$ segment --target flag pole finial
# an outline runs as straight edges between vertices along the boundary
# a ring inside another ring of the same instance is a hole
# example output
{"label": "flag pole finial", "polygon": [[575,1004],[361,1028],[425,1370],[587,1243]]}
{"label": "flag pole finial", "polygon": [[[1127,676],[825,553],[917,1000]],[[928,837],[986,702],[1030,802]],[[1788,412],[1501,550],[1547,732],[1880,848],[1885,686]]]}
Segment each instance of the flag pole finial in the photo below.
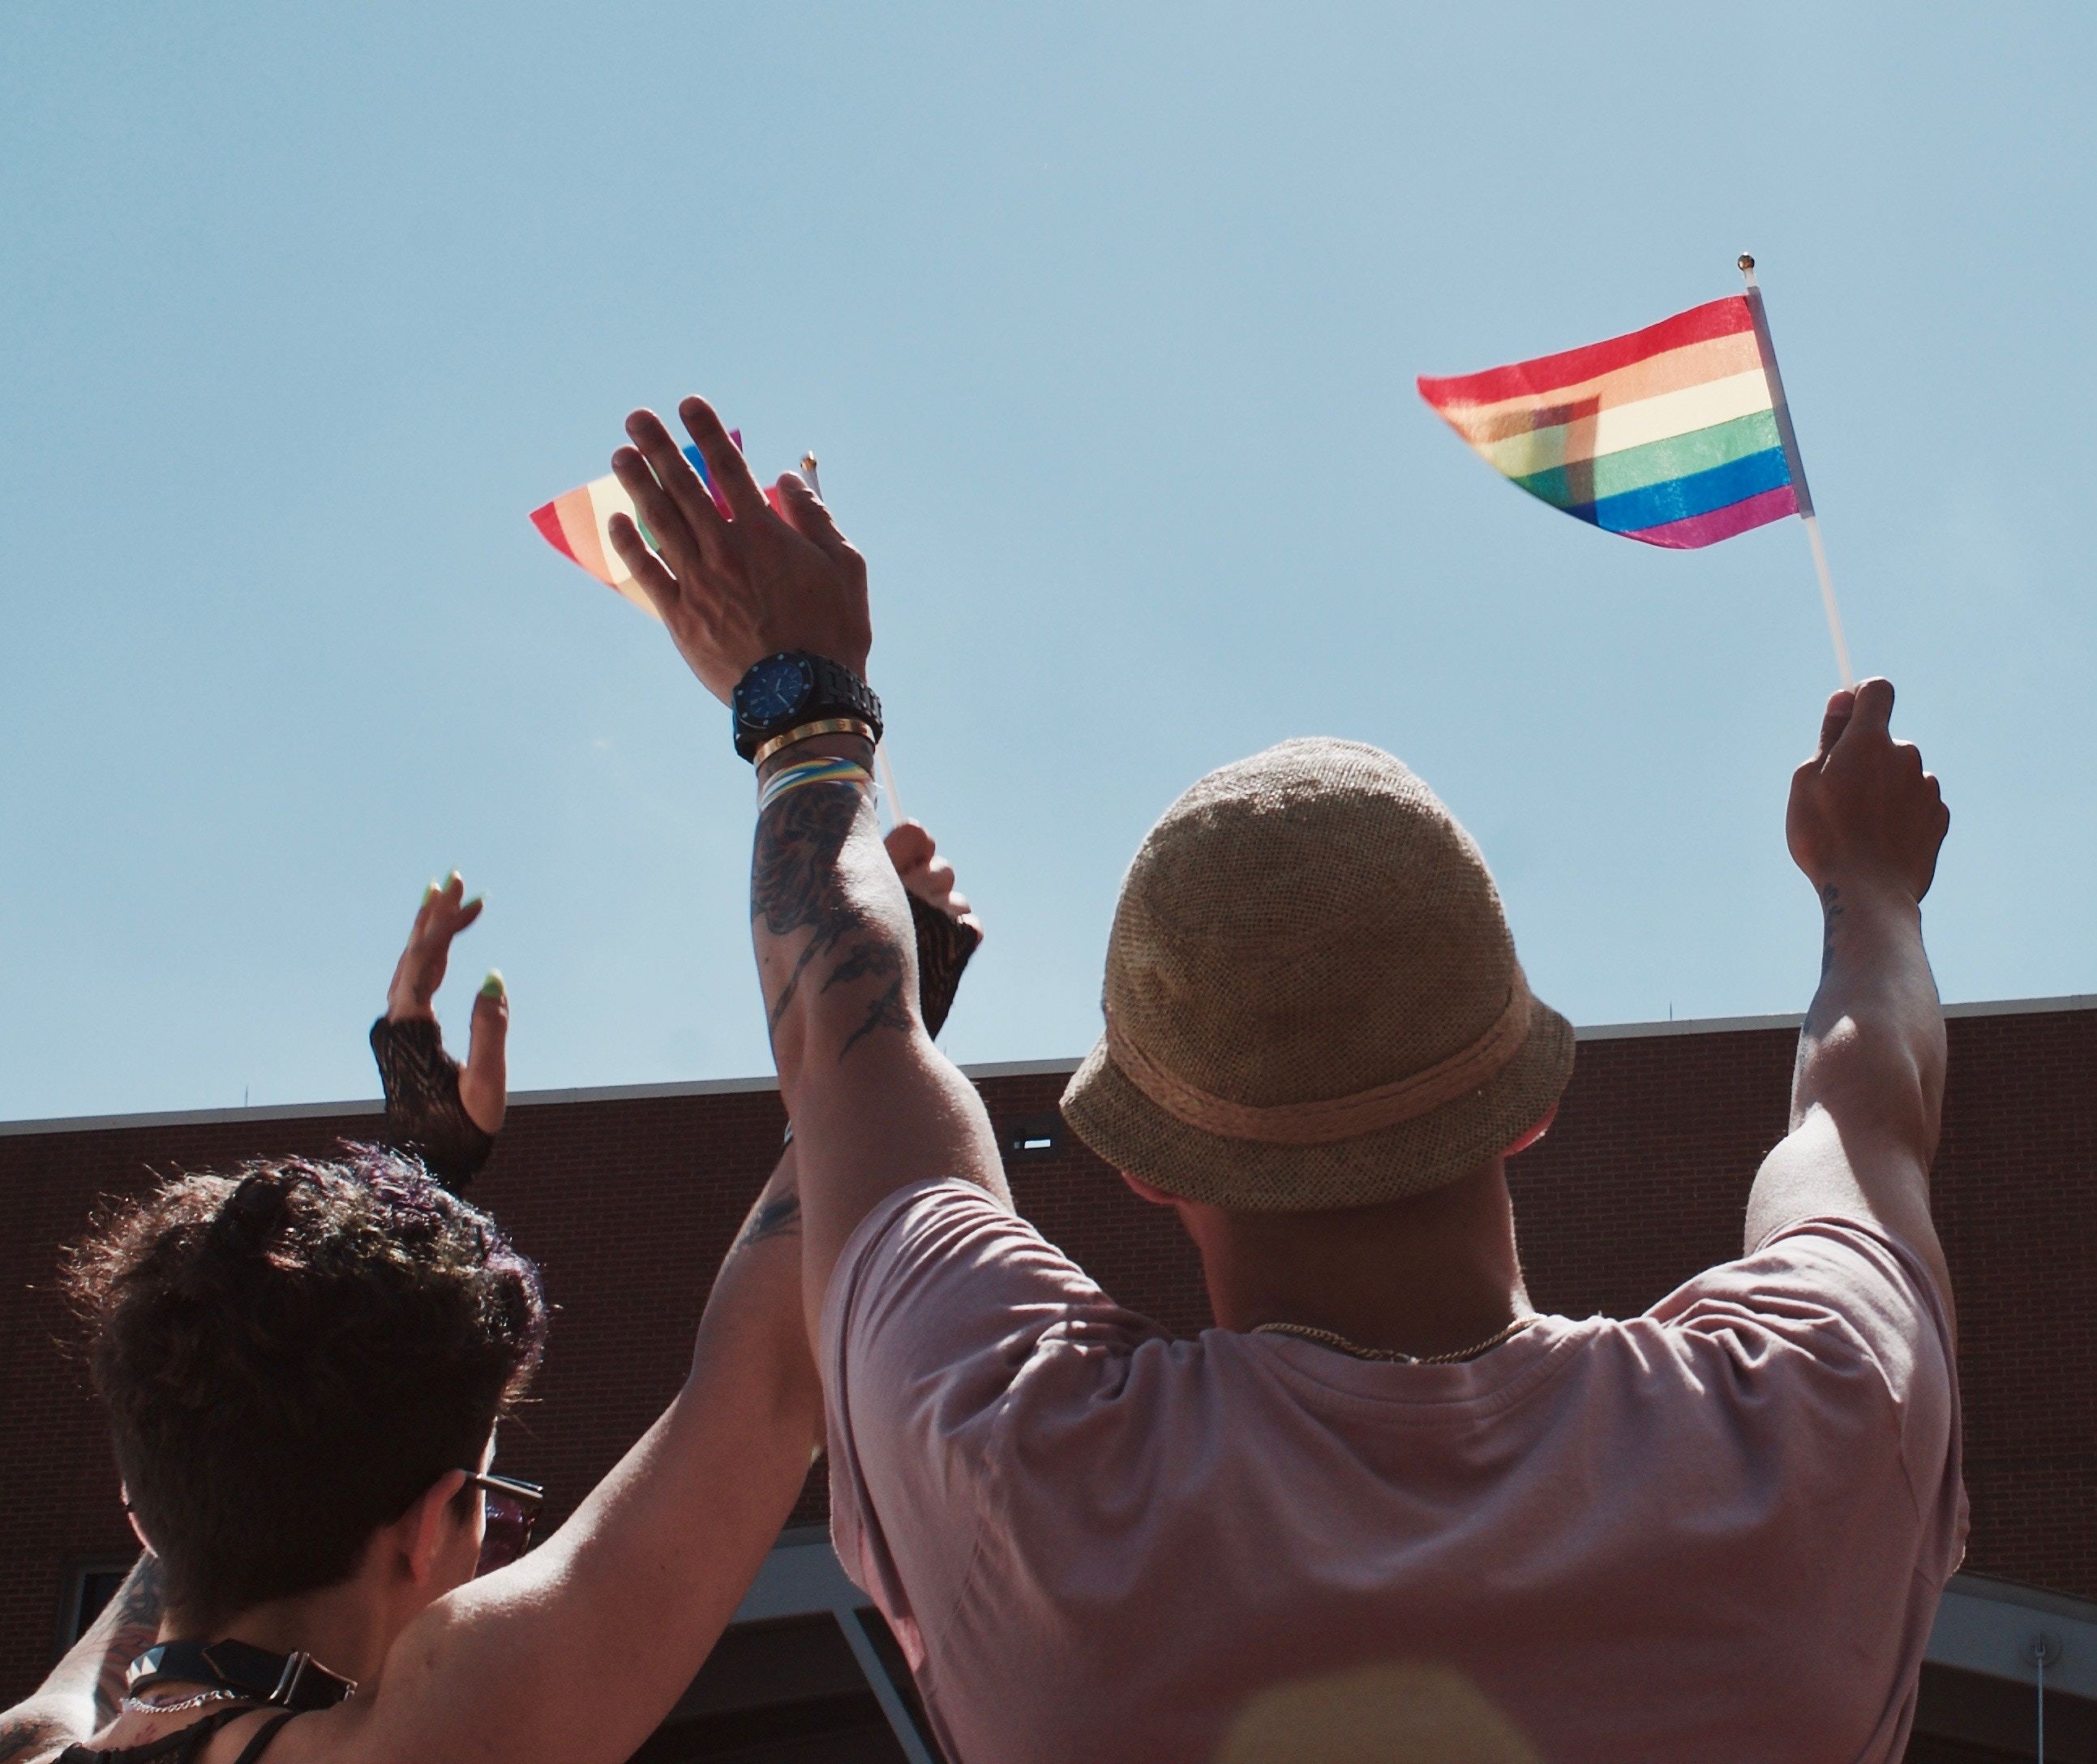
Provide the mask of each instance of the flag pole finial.
{"label": "flag pole finial", "polygon": [[1754,259],[1751,254],[1740,253],[1736,260],[1736,266],[1744,274],[1753,270],[1756,266]]}

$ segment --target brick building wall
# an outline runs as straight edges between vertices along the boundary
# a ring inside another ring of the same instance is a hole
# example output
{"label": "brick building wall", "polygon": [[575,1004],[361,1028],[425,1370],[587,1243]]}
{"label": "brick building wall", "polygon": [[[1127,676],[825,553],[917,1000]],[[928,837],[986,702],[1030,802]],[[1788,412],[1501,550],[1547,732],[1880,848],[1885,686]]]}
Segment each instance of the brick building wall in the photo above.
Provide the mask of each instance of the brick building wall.
{"label": "brick building wall", "polygon": [[[2081,1000],[2033,1008],[1977,1007],[1956,1015],[1935,1206],[1959,1299],[1973,1570],[2097,1599],[2097,1009]],[[679,1385],[711,1276],[777,1153],[783,1116],[768,1086],[725,1084],[520,1097],[476,1193],[542,1265],[558,1318],[535,1398],[503,1439],[502,1469],[549,1484],[554,1518],[565,1513],[653,1418]],[[247,1155],[326,1151],[339,1138],[375,1132],[374,1107],[16,1126],[0,1132],[0,1703],[33,1684],[50,1660],[68,1570],[85,1559],[125,1559],[129,1546],[105,1440],[77,1368],[57,1348],[67,1326],[51,1288],[58,1246],[79,1235],[97,1198],[135,1191],[154,1171],[223,1167]],[[1587,1031],[1556,1131],[1511,1167],[1532,1298],[1543,1308],[1578,1315],[1640,1310],[1701,1267],[1737,1254],[1745,1195],[1761,1156],[1784,1130],[1794,1031],[1776,1026],[1679,1025]],[[1207,1320],[1197,1263],[1166,1212],[1140,1202],[1053,1123],[1062,1072],[989,1068],[981,1075],[1021,1210],[1122,1299],[1184,1332]],[[820,1478],[804,1492],[796,1520],[821,1517]]]}

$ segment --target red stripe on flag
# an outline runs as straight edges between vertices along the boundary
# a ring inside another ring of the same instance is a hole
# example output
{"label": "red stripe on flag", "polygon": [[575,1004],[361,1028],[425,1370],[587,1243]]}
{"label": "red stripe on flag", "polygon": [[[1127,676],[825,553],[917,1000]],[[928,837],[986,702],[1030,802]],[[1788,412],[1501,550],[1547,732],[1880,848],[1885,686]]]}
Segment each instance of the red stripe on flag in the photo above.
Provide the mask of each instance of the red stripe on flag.
{"label": "red stripe on flag", "polygon": [[1696,549],[1714,544],[1756,527],[1778,520],[1798,512],[1795,487],[1786,484],[1709,512],[1644,529],[1623,532],[1620,536],[1668,549]]}
{"label": "red stripe on flag", "polygon": [[530,518],[534,524],[549,544],[571,561],[579,562],[563,531],[554,503],[550,502],[532,511]]}
{"label": "red stripe on flag", "polygon": [[1452,405],[1488,405],[1575,385],[1670,350],[1753,329],[1753,317],[1745,295],[1732,295],[1688,310],[1644,329],[1598,344],[1467,376],[1437,379],[1422,376],[1416,382],[1421,395],[1439,410]]}

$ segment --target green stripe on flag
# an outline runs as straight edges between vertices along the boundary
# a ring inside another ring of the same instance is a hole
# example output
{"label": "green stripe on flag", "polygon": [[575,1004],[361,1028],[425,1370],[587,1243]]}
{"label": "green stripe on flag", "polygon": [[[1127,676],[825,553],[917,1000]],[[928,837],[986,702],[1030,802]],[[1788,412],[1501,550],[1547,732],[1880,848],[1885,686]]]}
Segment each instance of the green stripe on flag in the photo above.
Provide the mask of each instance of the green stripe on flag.
{"label": "green stripe on flag", "polygon": [[1773,411],[1763,410],[1710,427],[1618,451],[1596,458],[1514,478],[1514,483],[1554,506],[1566,510],[1723,466],[1780,444]]}

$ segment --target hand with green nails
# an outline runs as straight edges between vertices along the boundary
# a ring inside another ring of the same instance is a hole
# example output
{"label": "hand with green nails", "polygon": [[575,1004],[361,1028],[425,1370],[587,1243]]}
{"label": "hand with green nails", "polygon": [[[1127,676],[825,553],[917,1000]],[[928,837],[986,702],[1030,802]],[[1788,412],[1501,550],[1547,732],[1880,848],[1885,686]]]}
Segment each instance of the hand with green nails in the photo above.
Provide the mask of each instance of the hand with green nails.
{"label": "hand with green nails", "polygon": [[455,869],[443,882],[429,884],[392,978],[385,1016],[374,1026],[371,1039],[386,1092],[388,1138],[394,1145],[421,1155],[434,1173],[456,1188],[463,1184],[487,1158],[506,1107],[506,1048],[509,1012],[506,986],[499,970],[490,970],[473,1006],[468,1057],[462,1068],[444,1052],[432,1004],[445,974],[453,939],[481,916],[484,897],[466,898],[462,878]]}

